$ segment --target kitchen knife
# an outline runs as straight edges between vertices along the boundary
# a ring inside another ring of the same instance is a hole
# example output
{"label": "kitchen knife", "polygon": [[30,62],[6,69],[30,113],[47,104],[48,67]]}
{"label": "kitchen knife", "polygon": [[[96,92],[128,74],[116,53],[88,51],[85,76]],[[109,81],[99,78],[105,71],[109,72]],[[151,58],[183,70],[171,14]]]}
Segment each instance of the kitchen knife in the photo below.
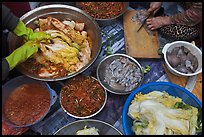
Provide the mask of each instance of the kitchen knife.
{"label": "kitchen knife", "polygon": [[146,20],[153,14],[153,10],[152,13],[151,11],[147,17],[146,17],[137,31],[137,32],[143,27],[146,22]]}

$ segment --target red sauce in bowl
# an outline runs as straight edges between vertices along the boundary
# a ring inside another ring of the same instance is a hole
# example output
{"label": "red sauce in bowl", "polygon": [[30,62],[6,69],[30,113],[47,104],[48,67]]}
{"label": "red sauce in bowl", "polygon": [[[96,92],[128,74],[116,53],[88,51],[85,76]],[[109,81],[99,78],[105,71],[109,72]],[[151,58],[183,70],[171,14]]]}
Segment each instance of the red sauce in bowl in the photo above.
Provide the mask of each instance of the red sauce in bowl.
{"label": "red sauce in bowl", "polygon": [[62,106],[66,111],[75,116],[82,117],[89,116],[93,114],[99,110],[103,105],[105,100],[105,91],[102,87],[98,81],[93,78],[89,76],[77,76],[67,81],[61,91],[60,96],[60,102]]}
{"label": "red sauce in bowl", "polygon": [[94,18],[99,19],[103,19],[112,18],[117,16],[124,10],[124,6],[123,2],[80,2],[79,5],[81,9],[85,11],[85,12],[89,14]]}
{"label": "red sauce in bowl", "polygon": [[14,124],[18,126],[22,126],[32,124],[39,120],[48,110],[50,105],[50,95],[48,89],[39,84],[35,83],[31,83],[29,84],[24,84],[18,87],[12,92],[11,93],[6,100],[4,106],[4,110],[6,118],[12,122]]}

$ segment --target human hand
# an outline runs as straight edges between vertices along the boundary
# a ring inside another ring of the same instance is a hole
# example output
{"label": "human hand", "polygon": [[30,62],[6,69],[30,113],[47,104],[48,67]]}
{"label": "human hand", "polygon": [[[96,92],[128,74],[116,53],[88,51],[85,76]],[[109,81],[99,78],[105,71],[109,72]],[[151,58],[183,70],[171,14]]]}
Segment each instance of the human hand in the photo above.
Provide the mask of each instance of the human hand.
{"label": "human hand", "polygon": [[148,13],[153,12],[154,15],[160,8],[162,4],[162,2],[151,2],[150,4],[150,8],[146,11],[150,12]]}
{"label": "human hand", "polygon": [[166,16],[162,16],[164,17],[158,17],[150,18],[146,20],[147,27],[151,30],[153,30],[157,29],[166,25],[170,25],[171,24],[170,17]]}
{"label": "human hand", "polygon": [[15,66],[29,58],[31,56],[38,51],[38,48],[40,45],[34,41],[29,41],[27,42],[15,50],[8,56],[7,55],[6,59],[9,65],[10,70],[12,70]]}
{"label": "human hand", "polygon": [[34,31],[30,28],[26,27],[24,23],[21,21],[19,21],[18,25],[16,27],[13,32],[18,36],[22,36],[27,40],[38,40],[47,39],[51,38],[51,36],[45,32],[39,32],[41,31],[37,32],[32,32]]}

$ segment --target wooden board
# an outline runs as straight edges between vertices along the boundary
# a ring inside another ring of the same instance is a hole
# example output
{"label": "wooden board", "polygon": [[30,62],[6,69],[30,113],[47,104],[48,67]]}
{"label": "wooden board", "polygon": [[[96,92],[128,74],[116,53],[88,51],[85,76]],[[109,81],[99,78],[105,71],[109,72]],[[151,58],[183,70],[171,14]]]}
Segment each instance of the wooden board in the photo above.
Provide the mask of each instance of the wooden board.
{"label": "wooden board", "polygon": [[138,29],[141,25],[141,23],[137,22],[132,20],[132,17],[137,13],[135,12],[140,12],[137,10],[128,10],[124,15],[123,17],[124,33],[125,40],[126,54],[136,58],[161,58],[160,54],[159,56],[157,50],[160,48],[158,40],[158,36],[157,31],[152,31],[151,33],[147,33],[149,32],[144,28],[147,28],[146,24],[137,32]]}
{"label": "wooden board", "polygon": [[[163,67],[165,71],[170,82],[178,85],[182,87],[185,87],[188,80],[188,77],[180,77],[175,75],[170,72],[164,64],[163,63]],[[192,92],[202,103],[202,73],[200,73],[199,75],[198,73],[197,80],[196,85],[195,85],[193,90]]]}

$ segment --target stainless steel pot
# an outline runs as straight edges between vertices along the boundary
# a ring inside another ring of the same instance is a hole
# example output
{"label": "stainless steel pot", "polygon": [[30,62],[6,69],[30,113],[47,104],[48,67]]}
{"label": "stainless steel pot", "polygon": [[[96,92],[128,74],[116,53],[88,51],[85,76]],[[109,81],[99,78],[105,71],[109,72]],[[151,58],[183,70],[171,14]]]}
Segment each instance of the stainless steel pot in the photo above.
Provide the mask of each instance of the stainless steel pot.
{"label": "stainless steel pot", "polygon": [[[33,22],[38,18],[44,18],[50,16],[54,17],[60,20],[64,19],[69,18],[76,21],[85,23],[85,29],[90,37],[92,41],[92,49],[91,60],[88,64],[78,71],[74,73],[64,77],[58,78],[43,78],[37,77],[34,75],[28,72],[19,65],[16,67],[18,71],[29,77],[39,80],[46,81],[54,81],[67,79],[77,75],[81,73],[91,66],[97,58],[101,50],[102,45],[102,41],[100,29],[98,25],[92,17],[80,9],[79,9],[75,7],[66,5],[58,4],[51,4],[53,5],[48,5],[36,8],[37,9],[32,10],[25,14],[20,18],[28,27],[35,28],[35,26]],[[11,33],[10,33],[8,37],[9,49],[10,53],[16,49],[17,47],[21,46],[22,42],[23,39]]]}

